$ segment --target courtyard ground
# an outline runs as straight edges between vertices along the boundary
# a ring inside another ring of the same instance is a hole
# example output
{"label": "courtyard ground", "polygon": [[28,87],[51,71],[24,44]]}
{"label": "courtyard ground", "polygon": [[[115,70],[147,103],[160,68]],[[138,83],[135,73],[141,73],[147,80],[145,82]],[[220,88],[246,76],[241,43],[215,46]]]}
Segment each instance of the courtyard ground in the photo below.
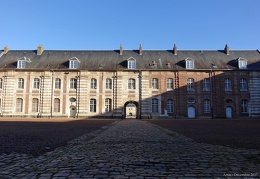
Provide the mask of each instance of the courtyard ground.
{"label": "courtyard ground", "polygon": [[[13,152],[31,154],[37,156],[49,151],[51,151],[60,146],[64,146],[69,141],[87,133],[97,130],[114,122],[116,120],[108,119],[87,119],[82,120],[56,119],[28,119],[24,118],[20,119],[5,118],[0,118],[0,154],[4,153],[9,154]],[[260,120],[163,120],[146,120],[149,122],[176,132],[193,139],[198,142],[227,146],[234,148],[260,149],[260,135],[259,131],[260,127]]]}

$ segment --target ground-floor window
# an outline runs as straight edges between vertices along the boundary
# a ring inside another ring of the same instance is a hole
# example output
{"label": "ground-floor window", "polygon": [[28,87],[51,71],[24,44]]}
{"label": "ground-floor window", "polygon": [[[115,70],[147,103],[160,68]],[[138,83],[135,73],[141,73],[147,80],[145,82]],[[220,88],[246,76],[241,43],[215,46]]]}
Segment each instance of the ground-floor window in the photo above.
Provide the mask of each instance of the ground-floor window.
{"label": "ground-floor window", "polygon": [[244,99],[242,101],[241,108],[242,106],[241,112],[244,113],[248,113],[248,100]]}
{"label": "ground-floor window", "polygon": [[106,98],[105,101],[105,112],[110,112],[112,109],[112,100],[110,98]]}
{"label": "ground-floor window", "polygon": [[22,112],[23,106],[23,99],[21,98],[17,98],[16,103],[16,112]]}
{"label": "ground-floor window", "polygon": [[173,113],[174,111],[174,101],[172,99],[168,99],[170,100],[167,100],[167,113]]}
{"label": "ground-floor window", "polygon": [[90,99],[90,112],[96,112],[96,99],[92,99],[94,98]]}
{"label": "ground-floor window", "polygon": [[204,113],[210,113],[210,100],[204,100]]}
{"label": "ground-floor window", "polygon": [[32,112],[38,112],[38,99],[37,98],[33,98],[32,103]]}
{"label": "ground-floor window", "polygon": [[158,112],[159,111],[158,108],[159,108],[158,99],[154,98],[153,100],[152,98],[152,112]]}
{"label": "ground-floor window", "polygon": [[60,99],[56,98],[54,100],[54,112],[60,112]]}

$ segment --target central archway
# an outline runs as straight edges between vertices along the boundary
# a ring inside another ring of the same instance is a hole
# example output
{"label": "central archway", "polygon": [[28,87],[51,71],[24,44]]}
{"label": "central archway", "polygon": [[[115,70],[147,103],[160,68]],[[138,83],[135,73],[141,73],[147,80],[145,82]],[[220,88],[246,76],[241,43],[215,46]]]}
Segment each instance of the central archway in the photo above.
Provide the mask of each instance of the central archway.
{"label": "central archway", "polygon": [[127,101],[124,105],[124,118],[138,118],[139,114],[139,104],[135,101]]}

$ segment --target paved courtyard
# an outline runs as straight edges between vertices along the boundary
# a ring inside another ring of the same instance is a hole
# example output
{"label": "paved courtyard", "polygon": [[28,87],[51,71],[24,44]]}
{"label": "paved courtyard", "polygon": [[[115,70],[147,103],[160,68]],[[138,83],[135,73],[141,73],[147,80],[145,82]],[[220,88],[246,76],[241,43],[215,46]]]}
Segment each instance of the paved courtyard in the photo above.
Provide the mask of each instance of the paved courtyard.
{"label": "paved courtyard", "polygon": [[258,150],[240,149],[233,149],[221,146],[197,143],[190,139],[178,134],[156,126],[150,123],[144,121],[133,119],[117,121],[108,127],[93,132],[72,141],[67,146],[58,148],[55,150],[35,158],[29,155],[21,154],[0,155],[0,178],[43,178],[41,179],[50,178],[259,178],[260,164],[260,154]]}

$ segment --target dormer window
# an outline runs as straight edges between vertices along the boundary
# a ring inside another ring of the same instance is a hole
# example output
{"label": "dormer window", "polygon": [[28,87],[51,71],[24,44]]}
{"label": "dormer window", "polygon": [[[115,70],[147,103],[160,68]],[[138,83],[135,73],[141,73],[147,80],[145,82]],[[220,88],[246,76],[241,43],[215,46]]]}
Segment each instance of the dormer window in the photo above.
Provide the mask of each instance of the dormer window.
{"label": "dormer window", "polygon": [[79,62],[78,58],[74,57],[70,59],[69,62],[69,68],[72,69],[78,69],[80,61]]}
{"label": "dormer window", "polygon": [[185,59],[186,63],[186,69],[194,69],[194,59],[187,57],[189,58]]}
{"label": "dormer window", "polygon": [[241,69],[246,69],[247,67],[247,60],[243,58],[240,57],[238,60],[238,68]]}
{"label": "dormer window", "polygon": [[127,65],[128,69],[136,69],[136,60],[135,59],[131,57],[131,59],[130,57],[127,61]]}
{"label": "dormer window", "polygon": [[26,67],[26,62],[30,63],[32,61],[30,59],[26,57],[21,57],[23,58],[19,58],[17,61],[17,68],[20,69],[25,69]]}

